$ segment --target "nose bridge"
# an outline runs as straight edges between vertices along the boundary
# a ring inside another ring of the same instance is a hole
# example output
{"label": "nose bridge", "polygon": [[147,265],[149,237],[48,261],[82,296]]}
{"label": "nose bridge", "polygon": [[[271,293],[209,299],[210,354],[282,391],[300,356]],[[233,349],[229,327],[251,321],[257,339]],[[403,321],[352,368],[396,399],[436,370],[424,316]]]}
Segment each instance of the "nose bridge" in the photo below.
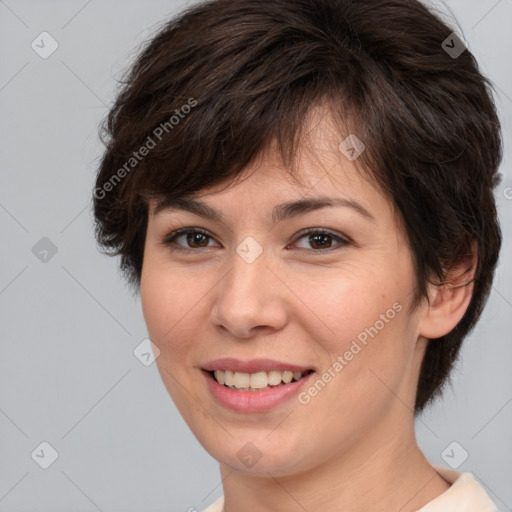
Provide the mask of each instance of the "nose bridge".
{"label": "nose bridge", "polygon": [[[249,337],[255,327],[267,327],[275,329],[281,328],[286,320],[286,316],[284,306],[280,296],[281,291],[276,278],[269,268],[271,264],[261,246],[254,240],[244,240],[236,249],[236,253],[232,254],[231,269],[219,285],[214,308],[212,314],[212,321],[218,326],[222,326],[238,337]],[[272,280],[277,282],[272,286]]]}
{"label": "nose bridge", "polygon": [[[267,255],[261,251],[258,255],[252,246],[247,251],[247,245],[240,244],[232,258],[231,271],[225,284],[224,294],[230,294],[238,300],[243,300],[247,304],[257,304],[263,297],[261,296],[268,293],[267,287],[268,277],[266,274],[270,272],[268,266]],[[246,252],[242,251],[245,247]]]}

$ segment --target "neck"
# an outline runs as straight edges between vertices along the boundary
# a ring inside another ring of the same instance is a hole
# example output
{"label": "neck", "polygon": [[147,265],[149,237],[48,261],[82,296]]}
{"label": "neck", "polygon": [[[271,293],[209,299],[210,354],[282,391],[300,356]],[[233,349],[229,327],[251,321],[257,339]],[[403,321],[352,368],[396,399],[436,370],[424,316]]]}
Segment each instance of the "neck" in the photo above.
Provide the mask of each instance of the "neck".
{"label": "neck", "polygon": [[396,510],[402,512],[415,512],[448,489],[449,485],[431,466],[417,445],[414,433],[414,420],[411,414],[401,419],[407,426],[397,423],[395,415],[394,421],[376,428],[348,450],[335,454],[328,460],[304,472],[283,476],[275,477],[268,473],[268,477],[238,472],[221,463],[221,473],[224,484],[225,512],[247,512],[257,510],[261,512],[291,512],[309,510],[364,512],[371,510]]}

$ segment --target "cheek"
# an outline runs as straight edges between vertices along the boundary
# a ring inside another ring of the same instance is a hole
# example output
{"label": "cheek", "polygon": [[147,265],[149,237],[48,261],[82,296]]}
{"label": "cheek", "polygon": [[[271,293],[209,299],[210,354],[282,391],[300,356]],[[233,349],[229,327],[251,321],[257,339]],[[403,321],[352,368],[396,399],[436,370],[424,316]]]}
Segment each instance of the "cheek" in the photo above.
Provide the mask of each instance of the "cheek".
{"label": "cheek", "polygon": [[322,395],[330,407],[351,410],[357,404],[370,408],[378,406],[379,396],[383,399],[389,392],[386,386],[396,390],[407,371],[415,349],[414,336],[414,319],[407,315],[410,299],[410,291],[413,280],[407,268],[399,274],[395,272],[349,272],[341,274],[336,278],[312,279],[310,275],[295,283],[297,295],[303,297],[310,312],[301,319],[303,328],[320,347],[323,354],[321,380],[326,382]]}
{"label": "cheek", "polygon": [[150,337],[159,347],[165,356],[167,352],[180,353],[192,345],[185,342],[188,338],[184,333],[188,330],[193,330],[197,323],[194,319],[195,312],[201,307],[201,299],[205,297],[208,287],[206,283],[202,284],[200,280],[191,280],[191,276],[186,277],[183,272],[168,268],[163,264],[149,257],[144,264],[141,279],[141,298],[143,314]]}
{"label": "cheek", "polygon": [[308,322],[308,330],[316,330],[325,348],[331,353],[343,352],[346,344],[350,345],[350,341],[358,337],[363,342],[368,333],[365,329],[372,327],[377,323],[377,331],[383,331],[396,316],[404,297],[404,292],[398,284],[390,279],[381,278],[374,273],[352,272],[340,272],[338,276],[329,275],[313,277],[309,275],[296,279],[293,290],[309,310],[309,314],[302,317],[304,322]]}
{"label": "cheek", "polygon": [[197,332],[197,326],[201,324],[195,319],[194,314],[200,304],[199,299],[205,293],[196,281],[190,286],[190,278],[185,279],[179,272],[169,270],[165,264],[157,264],[149,257],[144,264],[141,279],[141,299],[143,313],[149,336],[152,341],[159,348],[160,353],[156,360],[156,364],[166,389],[186,422],[192,427],[194,414],[190,406],[190,393],[197,394],[194,390],[189,388],[185,393],[185,383],[191,382],[191,376],[195,371],[193,367],[194,355],[197,348],[193,340],[198,339]]}

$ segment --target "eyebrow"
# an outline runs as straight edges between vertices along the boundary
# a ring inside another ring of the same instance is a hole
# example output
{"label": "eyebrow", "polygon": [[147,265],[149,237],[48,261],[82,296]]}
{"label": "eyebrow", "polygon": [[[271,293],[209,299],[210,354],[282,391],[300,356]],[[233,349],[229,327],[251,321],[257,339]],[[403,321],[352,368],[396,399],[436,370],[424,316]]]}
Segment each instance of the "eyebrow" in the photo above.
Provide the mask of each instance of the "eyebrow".
{"label": "eyebrow", "polygon": [[[342,198],[320,197],[315,198],[306,198],[281,204],[274,207],[271,218],[273,223],[276,224],[286,219],[293,217],[326,207],[344,207],[351,208],[371,222],[375,222],[375,217],[366,209],[356,201]],[[208,219],[219,222],[224,222],[224,217],[222,213],[203,202],[191,197],[183,196],[185,197],[170,197],[159,200],[154,211],[155,215],[163,211],[172,210],[183,210]]]}

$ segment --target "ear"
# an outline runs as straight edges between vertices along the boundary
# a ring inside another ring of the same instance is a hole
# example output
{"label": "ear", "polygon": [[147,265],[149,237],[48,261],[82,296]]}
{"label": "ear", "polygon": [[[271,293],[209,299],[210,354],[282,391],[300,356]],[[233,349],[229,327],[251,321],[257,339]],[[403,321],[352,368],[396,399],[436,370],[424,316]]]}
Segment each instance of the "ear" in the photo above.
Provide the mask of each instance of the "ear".
{"label": "ear", "polygon": [[425,300],[425,309],[419,327],[419,335],[429,339],[438,338],[447,334],[457,325],[464,315],[471,300],[474,287],[473,282],[477,260],[477,245],[473,240],[470,253],[454,267],[446,273],[445,281],[439,285],[429,284],[428,293],[430,304]]}

